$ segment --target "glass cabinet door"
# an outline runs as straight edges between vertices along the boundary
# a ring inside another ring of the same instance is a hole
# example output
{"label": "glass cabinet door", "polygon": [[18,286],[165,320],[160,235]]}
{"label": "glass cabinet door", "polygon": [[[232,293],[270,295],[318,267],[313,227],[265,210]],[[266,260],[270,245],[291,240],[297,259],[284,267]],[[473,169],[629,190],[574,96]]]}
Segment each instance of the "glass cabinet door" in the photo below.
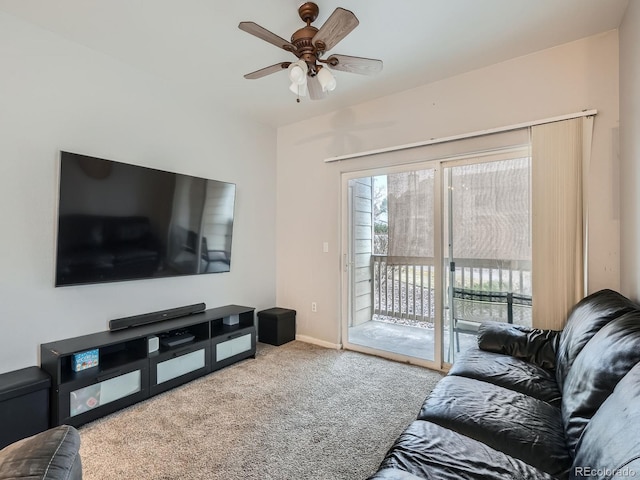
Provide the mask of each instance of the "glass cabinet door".
{"label": "glass cabinet door", "polygon": [[140,392],[142,388],[141,379],[141,370],[137,370],[97,383],[73,391],[69,394],[70,405],[69,416],[73,417],[98,407],[115,401],[133,394]]}

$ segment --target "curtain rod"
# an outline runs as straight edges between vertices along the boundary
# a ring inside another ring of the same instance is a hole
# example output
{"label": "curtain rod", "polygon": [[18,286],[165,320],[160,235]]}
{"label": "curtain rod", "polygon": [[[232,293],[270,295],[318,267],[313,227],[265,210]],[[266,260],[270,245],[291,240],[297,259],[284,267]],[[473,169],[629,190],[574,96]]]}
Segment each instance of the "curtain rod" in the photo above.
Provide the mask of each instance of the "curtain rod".
{"label": "curtain rod", "polygon": [[327,158],[323,161],[326,163],[374,155],[396,151],[404,150],[446,142],[510,131],[548,123],[589,116],[593,116],[597,114],[597,110],[593,109],[540,120],[484,130],[424,141],[372,150]]}

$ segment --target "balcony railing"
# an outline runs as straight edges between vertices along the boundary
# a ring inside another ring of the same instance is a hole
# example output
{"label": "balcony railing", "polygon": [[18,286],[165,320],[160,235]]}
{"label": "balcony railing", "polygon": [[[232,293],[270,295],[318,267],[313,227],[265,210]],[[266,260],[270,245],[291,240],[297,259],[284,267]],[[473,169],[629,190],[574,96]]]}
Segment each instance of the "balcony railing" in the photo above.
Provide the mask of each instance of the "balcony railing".
{"label": "balcony railing", "polygon": [[395,257],[383,255],[372,255],[371,259],[373,284],[374,314],[386,316],[432,322],[435,314],[434,301],[435,274],[433,257]]}
{"label": "balcony railing", "polygon": [[[397,257],[382,255],[372,255],[371,259],[374,314],[396,318],[416,320],[422,322],[433,323],[435,314],[435,266],[433,257]],[[455,258],[455,275],[454,288],[485,292],[508,292],[520,297],[531,297],[531,261],[516,260],[480,259]],[[479,315],[497,317],[503,314],[494,313],[495,305],[490,311],[480,306],[477,301],[461,299],[456,299],[460,304],[455,307],[473,316]],[[514,307],[513,314],[516,324],[530,324],[530,306],[525,304]],[[504,309],[505,320],[508,309]]]}

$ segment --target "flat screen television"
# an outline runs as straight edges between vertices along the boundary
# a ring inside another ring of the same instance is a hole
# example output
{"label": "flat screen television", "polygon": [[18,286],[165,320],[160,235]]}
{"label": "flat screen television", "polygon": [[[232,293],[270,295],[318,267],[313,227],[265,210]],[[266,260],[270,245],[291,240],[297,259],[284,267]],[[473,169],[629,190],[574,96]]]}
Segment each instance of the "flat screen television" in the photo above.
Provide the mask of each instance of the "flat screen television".
{"label": "flat screen television", "polygon": [[230,271],[236,184],[143,167],[61,151],[59,185],[55,284],[60,286],[167,277]]}

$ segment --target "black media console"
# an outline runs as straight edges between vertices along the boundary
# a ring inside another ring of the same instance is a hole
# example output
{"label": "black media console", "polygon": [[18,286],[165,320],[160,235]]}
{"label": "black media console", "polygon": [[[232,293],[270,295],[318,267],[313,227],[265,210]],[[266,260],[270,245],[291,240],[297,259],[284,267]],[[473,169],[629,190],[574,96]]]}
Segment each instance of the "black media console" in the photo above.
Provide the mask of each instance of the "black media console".
{"label": "black media console", "polygon": [[[233,305],[203,311],[186,316],[114,331],[105,331],[41,345],[41,368],[51,376],[51,426],[66,424],[78,426],[103,416],[246,358],[256,356],[256,333],[253,308]],[[73,370],[74,355],[92,350],[98,350],[99,365],[78,371]]]}

